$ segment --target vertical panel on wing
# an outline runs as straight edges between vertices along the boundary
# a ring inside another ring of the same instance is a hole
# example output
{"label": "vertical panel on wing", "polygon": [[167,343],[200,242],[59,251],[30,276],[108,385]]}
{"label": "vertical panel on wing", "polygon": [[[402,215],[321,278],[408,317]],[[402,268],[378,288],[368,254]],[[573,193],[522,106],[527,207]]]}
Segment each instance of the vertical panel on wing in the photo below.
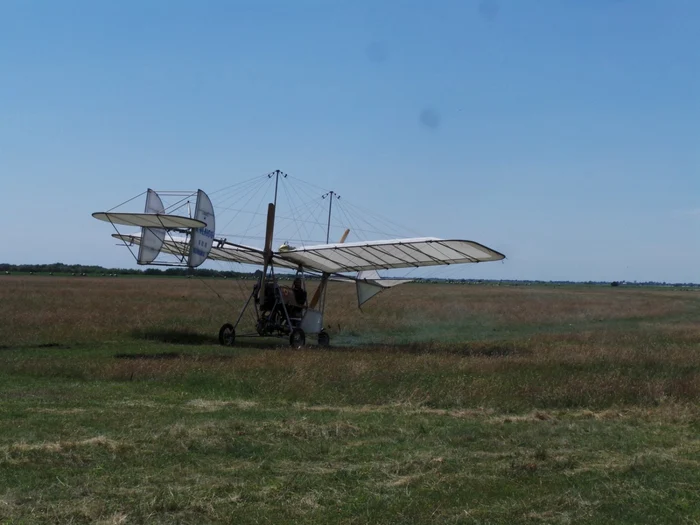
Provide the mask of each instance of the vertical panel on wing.
{"label": "vertical panel on wing", "polygon": [[202,264],[208,256],[212,247],[215,234],[215,218],[213,206],[207,194],[201,190],[198,190],[197,200],[194,218],[203,221],[207,226],[195,229],[192,234],[188,263],[188,267],[196,267]]}
{"label": "vertical panel on wing", "polygon": [[358,300],[358,306],[360,306],[385,289],[410,282],[412,279],[383,279],[376,270],[362,271],[357,273],[356,284]]}
{"label": "vertical panel on wing", "polygon": [[360,307],[366,302],[373,297],[385,289],[381,286],[368,281],[362,281],[358,280],[356,282],[358,302],[358,307]]}
{"label": "vertical panel on wing", "polygon": [[[137,260],[137,264],[147,264],[153,262],[157,257],[161,251],[166,233],[164,229],[158,228],[149,228],[143,227],[141,230],[141,241],[139,245]],[[144,212],[148,214],[164,214],[165,212],[163,204],[159,196],[155,191],[148,188],[145,208]]]}

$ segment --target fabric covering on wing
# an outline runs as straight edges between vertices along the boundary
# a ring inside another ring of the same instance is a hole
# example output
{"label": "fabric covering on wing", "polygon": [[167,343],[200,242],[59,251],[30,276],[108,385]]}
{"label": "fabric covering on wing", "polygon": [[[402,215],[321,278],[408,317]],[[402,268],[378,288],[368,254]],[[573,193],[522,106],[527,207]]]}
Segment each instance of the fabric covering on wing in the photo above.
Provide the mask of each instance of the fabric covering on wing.
{"label": "fabric covering on wing", "polygon": [[473,241],[461,240],[448,240],[431,237],[427,238],[403,239],[323,245],[301,248],[276,254],[276,258],[295,263],[304,267],[330,273],[418,267],[496,261],[505,258],[503,254]]}
{"label": "fabric covering on wing", "polygon": [[171,229],[184,228],[199,228],[207,226],[205,222],[187,217],[175,215],[146,213],[124,213],[102,212],[98,212],[91,214],[94,218],[115,224],[138,227]]}
{"label": "fabric covering on wing", "polygon": [[393,279],[381,278],[376,270],[358,272],[356,280],[356,287],[358,302],[358,307],[360,307],[366,302],[384,290],[396,286],[413,281],[410,279]]}
{"label": "fabric covering on wing", "polygon": [[[158,256],[163,245],[164,239],[166,234],[166,230],[162,228],[152,228],[142,227],[141,232],[142,241],[139,245],[139,249],[137,259],[137,264],[148,264],[154,261]],[[164,206],[160,197],[155,191],[149,188],[147,191],[147,195],[144,214],[165,214]]]}

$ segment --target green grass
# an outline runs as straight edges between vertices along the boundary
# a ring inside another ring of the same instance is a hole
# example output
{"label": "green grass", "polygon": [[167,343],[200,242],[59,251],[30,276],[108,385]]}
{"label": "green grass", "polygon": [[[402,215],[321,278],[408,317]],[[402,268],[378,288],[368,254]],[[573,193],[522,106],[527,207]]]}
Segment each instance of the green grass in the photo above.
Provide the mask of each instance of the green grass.
{"label": "green grass", "polygon": [[3,383],[6,400],[0,412],[4,428],[0,454],[1,516],[10,523],[115,521],[156,523],[193,522],[425,523],[528,522],[652,523],[699,518],[697,410],[671,403],[645,409],[543,410],[514,414],[486,408],[439,410],[417,403],[319,405],[252,394],[246,399],[229,395],[231,389],[191,378],[178,381],[105,381],[56,377],[50,379],[23,377]]}

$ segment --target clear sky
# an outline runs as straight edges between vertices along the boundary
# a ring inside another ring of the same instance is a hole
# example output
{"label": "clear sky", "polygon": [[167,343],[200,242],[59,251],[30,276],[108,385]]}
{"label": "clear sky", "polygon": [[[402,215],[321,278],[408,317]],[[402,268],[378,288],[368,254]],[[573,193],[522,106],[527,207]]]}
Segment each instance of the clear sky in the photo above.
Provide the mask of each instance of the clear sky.
{"label": "clear sky", "polygon": [[0,187],[3,197],[0,263],[80,263],[131,268],[134,260],[109,237],[112,227],[89,216],[150,188],[212,191],[278,168],[319,187],[337,190],[347,202],[368,208],[424,235],[476,240],[508,255],[504,263],[462,266],[455,276],[530,279],[700,281],[700,0],[401,0],[54,1],[3,0],[0,4]]}

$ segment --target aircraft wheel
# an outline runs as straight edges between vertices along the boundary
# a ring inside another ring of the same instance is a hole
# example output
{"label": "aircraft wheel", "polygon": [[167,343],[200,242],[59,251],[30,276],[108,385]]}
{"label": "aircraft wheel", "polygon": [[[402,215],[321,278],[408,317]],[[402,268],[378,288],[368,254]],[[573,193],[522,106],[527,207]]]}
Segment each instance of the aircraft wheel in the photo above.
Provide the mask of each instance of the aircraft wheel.
{"label": "aircraft wheel", "polygon": [[290,335],[290,345],[295,348],[302,348],[305,344],[305,335],[304,331],[300,328],[295,328]]}
{"label": "aircraft wheel", "polygon": [[219,332],[219,341],[222,346],[233,346],[235,342],[235,331],[234,327],[229,323],[225,323],[221,328]]}
{"label": "aircraft wheel", "polygon": [[265,321],[261,318],[256,323],[256,329],[257,333],[261,336],[265,335],[267,325]]}
{"label": "aircraft wheel", "polygon": [[318,335],[318,342],[319,346],[326,347],[330,345],[330,337],[328,333],[322,330]]}

